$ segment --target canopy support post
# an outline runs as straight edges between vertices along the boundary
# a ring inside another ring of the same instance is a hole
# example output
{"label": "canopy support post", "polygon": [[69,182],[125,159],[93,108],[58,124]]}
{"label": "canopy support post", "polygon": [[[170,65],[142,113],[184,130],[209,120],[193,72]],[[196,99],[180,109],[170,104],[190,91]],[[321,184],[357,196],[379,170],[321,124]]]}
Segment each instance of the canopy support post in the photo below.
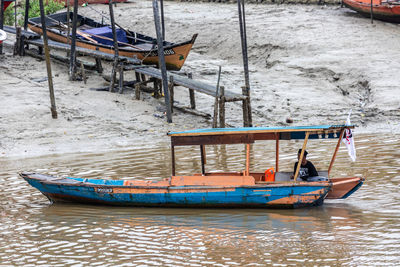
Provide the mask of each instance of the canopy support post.
{"label": "canopy support post", "polygon": [[205,174],[205,170],[206,158],[205,147],[204,145],[200,145],[201,159],[201,163],[202,173],[203,177]]}
{"label": "canopy support post", "polygon": [[250,162],[250,144],[246,144],[246,169],[244,175],[245,176],[249,176]]}
{"label": "canopy support post", "polygon": [[172,167],[172,176],[175,176],[176,172],[175,174],[175,150],[173,144],[171,147],[171,159],[172,163],[171,161]]}
{"label": "canopy support post", "polygon": [[332,168],[334,162],[336,158],[337,154],[338,151],[344,134],[345,129],[342,129],[340,133],[339,139],[337,144],[333,155],[328,169],[328,177],[330,176],[330,172]]}
{"label": "canopy support post", "polygon": [[279,170],[279,138],[280,134],[279,133],[275,133],[276,141],[276,161],[275,172],[278,172]]}
{"label": "canopy support post", "polygon": [[296,182],[297,177],[299,173],[300,168],[302,160],[304,156],[304,154],[308,140],[310,132],[306,132],[306,134],[302,148],[301,152],[300,157],[298,160],[298,162],[295,174],[294,175],[294,182]]}

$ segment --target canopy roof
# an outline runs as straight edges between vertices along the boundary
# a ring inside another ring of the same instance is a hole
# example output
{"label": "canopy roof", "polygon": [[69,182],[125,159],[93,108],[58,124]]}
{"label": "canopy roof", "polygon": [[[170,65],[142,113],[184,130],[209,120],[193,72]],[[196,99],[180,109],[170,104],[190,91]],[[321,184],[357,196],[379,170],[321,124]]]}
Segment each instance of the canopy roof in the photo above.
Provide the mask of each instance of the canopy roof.
{"label": "canopy roof", "polygon": [[338,138],[341,130],[348,128],[354,128],[354,125],[321,125],[317,126],[303,126],[281,127],[256,127],[234,128],[220,128],[200,129],[177,132],[169,132],[168,135],[171,136],[171,142],[173,146],[192,145],[223,144],[253,143],[257,140],[281,140],[304,139],[308,131],[309,135],[309,139],[328,138]]}

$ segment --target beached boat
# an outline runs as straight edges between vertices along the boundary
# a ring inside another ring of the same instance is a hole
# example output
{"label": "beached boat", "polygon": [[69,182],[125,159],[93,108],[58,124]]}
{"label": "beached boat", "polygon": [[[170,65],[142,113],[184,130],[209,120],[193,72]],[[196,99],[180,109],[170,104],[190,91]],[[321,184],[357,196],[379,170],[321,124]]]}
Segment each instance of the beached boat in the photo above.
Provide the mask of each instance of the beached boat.
{"label": "beached boat", "polygon": [[[364,179],[360,177],[329,179],[328,174],[335,159],[345,129],[354,126],[307,126],[309,127],[257,128],[239,128],[207,129],[169,133],[171,140],[172,176],[160,181],[142,180],[112,180],[75,178],[69,177],[63,178],[34,173],[21,173],[20,176],[40,191],[52,202],[64,201],[97,204],[136,206],[178,207],[246,207],[269,208],[294,208],[321,205],[325,198],[339,199],[348,197],[362,185]],[[293,172],[279,172],[279,142],[283,140],[304,139],[303,148],[305,150],[308,139],[321,138],[339,138],[331,163],[327,172],[319,172],[319,176],[325,173],[326,178],[320,177],[318,181],[310,182],[299,181],[290,178]],[[233,172],[205,172],[206,160],[205,145],[246,144],[246,164],[245,170]],[[272,140],[276,142],[276,158],[275,169],[270,168],[261,172],[250,172],[250,145],[260,140]],[[189,175],[175,175],[175,149],[180,146],[200,146],[202,173]]]}
{"label": "beached boat", "polygon": [[16,0],[4,0],[4,6],[3,10],[6,10],[9,5]]}
{"label": "beached boat", "polygon": [[0,30],[0,43],[1,45],[3,41],[6,40],[7,36],[6,32],[2,30]]}
{"label": "beached boat", "polygon": [[[373,18],[376,19],[391,22],[400,23],[400,0],[389,0],[385,1],[381,0],[373,0],[372,4],[372,8]],[[371,17],[371,0],[343,0],[343,4],[351,9],[356,11],[362,15],[366,17]]]}
{"label": "beached boat", "polygon": [[[135,57],[140,60],[145,64],[149,64],[158,65],[158,60],[157,39],[135,32],[117,28],[117,35],[119,55],[129,57]],[[114,54],[113,37],[112,31],[110,26],[105,24],[99,23],[89,18],[78,15],[78,25],[76,46],[99,51],[111,54]],[[172,70],[180,70],[184,63],[198,35],[194,34],[191,40],[179,43],[173,43],[164,41],[164,53],[167,69]],[[47,16],[46,19],[47,34],[48,38],[61,43],[67,43],[71,40],[68,38],[68,19],[71,23],[73,13],[63,12]],[[42,35],[42,30],[40,17],[28,19],[28,25],[31,30]]]}

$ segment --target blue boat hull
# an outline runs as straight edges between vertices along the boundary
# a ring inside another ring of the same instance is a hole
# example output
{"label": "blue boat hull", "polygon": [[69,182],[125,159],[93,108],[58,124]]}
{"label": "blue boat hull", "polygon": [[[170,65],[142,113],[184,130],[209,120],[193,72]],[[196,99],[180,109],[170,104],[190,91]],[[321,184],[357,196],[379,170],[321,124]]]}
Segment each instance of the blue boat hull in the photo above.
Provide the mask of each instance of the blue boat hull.
{"label": "blue boat hull", "polygon": [[168,186],[164,187],[126,186],[123,185],[123,180],[110,181],[93,179],[67,178],[56,179],[55,177],[35,174],[20,174],[31,186],[36,188],[46,196],[51,202],[75,202],[87,204],[100,204],[126,206],[145,206],[168,207],[205,207],[212,208],[216,207],[247,208],[295,208],[322,205],[325,197],[330,189],[329,183],[321,183],[321,185],[294,184],[290,183],[282,184],[267,184],[251,186],[237,186],[233,187],[209,186]]}

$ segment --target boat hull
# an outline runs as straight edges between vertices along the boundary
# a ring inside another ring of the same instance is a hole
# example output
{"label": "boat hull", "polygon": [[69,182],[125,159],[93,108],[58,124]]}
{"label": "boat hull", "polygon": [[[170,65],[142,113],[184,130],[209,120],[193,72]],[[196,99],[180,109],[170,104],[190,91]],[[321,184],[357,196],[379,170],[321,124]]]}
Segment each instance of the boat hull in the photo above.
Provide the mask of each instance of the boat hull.
{"label": "boat hull", "polygon": [[[179,43],[169,43],[164,46],[164,55],[166,67],[169,70],[180,70],[184,64],[191,49],[198,35],[194,34],[191,39],[191,40]],[[144,64],[153,65],[159,65],[158,51],[156,48],[136,49],[132,47],[120,46],[118,49],[119,56],[122,56],[140,59]],[[115,54],[113,45],[106,45],[98,43],[94,43],[88,40],[76,38],[76,46],[84,48],[94,50],[110,54]],[[47,33],[48,38],[54,41],[67,44],[71,41],[66,35],[57,30],[52,30],[48,28]],[[39,18],[34,18],[28,20],[28,27],[34,32],[42,36],[43,31],[40,25]],[[89,23],[94,27],[109,26],[107,25],[99,23],[79,15],[79,19],[83,22]],[[66,18],[67,13],[58,13],[53,15],[47,16],[55,19]],[[141,35],[134,32],[129,32],[134,36],[142,36],[149,41],[155,42],[155,39],[148,36]]]}
{"label": "boat hull", "polygon": [[365,179],[361,177],[347,177],[345,178],[333,178],[329,180],[332,182],[332,187],[326,198],[327,199],[344,199],[348,197],[356,191],[361,187]]}
{"label": "boat hull", "polygon": [[[395,5],[388,3],[383,3],[379,0],[373,0],[373,18],[379,20],[397,23],[400,23],[400,5]],[[356,11],[362,15],[366,17],[371,17],[371,1],[367,0],[360,0],[356,1],[352,0],[343,0],[343,4],[349,8]]]}
{"label": "boat hull", "polygon": [[37,189],[53,202],[74,202],[86,204],[97,204],[127,206],[180,207],[225,208],[296,208],[322,205],[325,198],[331,187],[330,183],[303,183],[267,184],[248,186],[150,186],[124,186],[122,180],[111,181],[90,179],[86,180],[78,178],[68,178],[62,179],[46,175],[22,173],[21,175],[29,184]]}

